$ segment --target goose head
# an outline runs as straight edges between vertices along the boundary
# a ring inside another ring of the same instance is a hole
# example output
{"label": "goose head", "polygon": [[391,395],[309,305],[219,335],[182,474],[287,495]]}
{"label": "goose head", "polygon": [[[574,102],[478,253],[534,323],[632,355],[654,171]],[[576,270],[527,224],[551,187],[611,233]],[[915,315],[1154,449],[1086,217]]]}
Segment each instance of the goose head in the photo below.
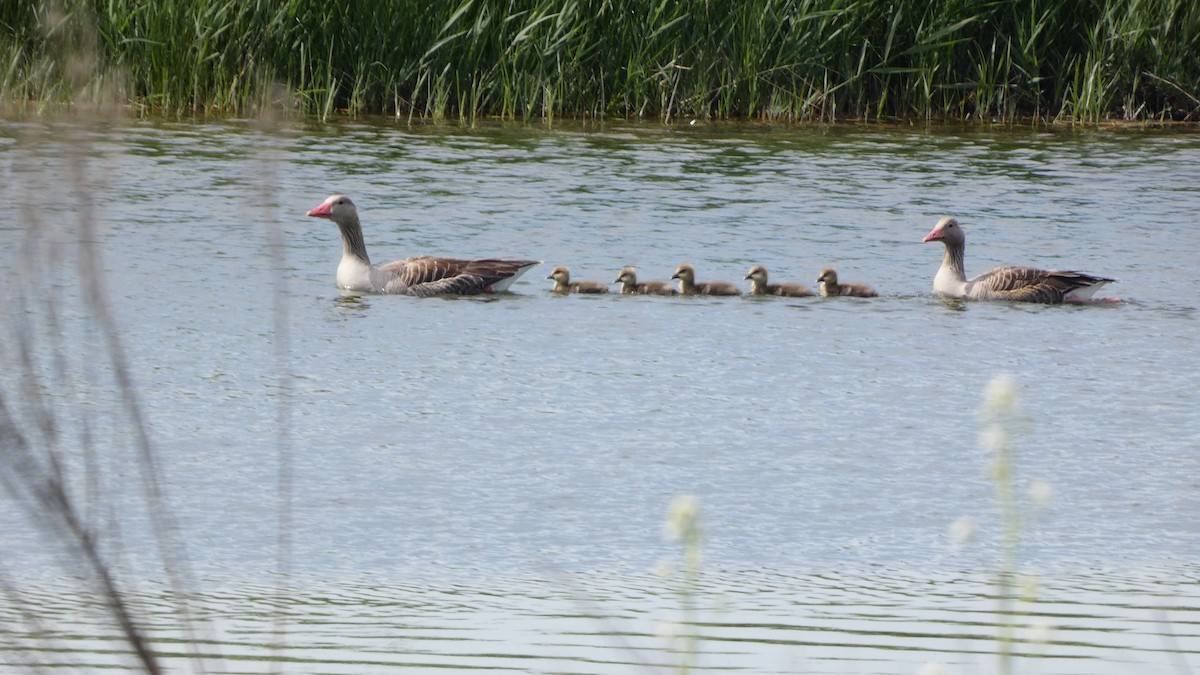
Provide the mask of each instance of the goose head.
{"label": "goose head", "polygon": [[826,283],[835,286],[837,285],[837,272],[832,268],[826,268],[821,271],[819,276],[817,279],[817,284],[822,284]]}
{"label": "goose head", "polygon": [[358,216],[356,206],[350,198],[339,194],[335,194],[330,196],[319,205],[309,210],[306,216],[329,219],[339,225],[344,225],[358,221]]}
{"label": "goose head", "polygon": [[683,263],[678,266],[671,278],[674,279],[678,279],[689,285],[694,283],[695,275],[694,268],[691,264]]}
{"label": "goose head", "polygon": [[944,217],[938,221],[934,227],[923,239],[923,243],[935,241],[941,241],[948,246],[961,245],[965,243],[965,236],[957,220],[952,217]]}
{"label": "goose head", "polygon": [[565,286],[569,283],[570,273],[569,268],[562,266],[556,266],[546,278],[549,279],[553,279],[557,284]]}
{"label": "goose head", "polygon": [[767,280],[768,276],[767,268],[762,265],[757,265],[750,268],[750,269],[744,278],[759,284],[765,284]]}

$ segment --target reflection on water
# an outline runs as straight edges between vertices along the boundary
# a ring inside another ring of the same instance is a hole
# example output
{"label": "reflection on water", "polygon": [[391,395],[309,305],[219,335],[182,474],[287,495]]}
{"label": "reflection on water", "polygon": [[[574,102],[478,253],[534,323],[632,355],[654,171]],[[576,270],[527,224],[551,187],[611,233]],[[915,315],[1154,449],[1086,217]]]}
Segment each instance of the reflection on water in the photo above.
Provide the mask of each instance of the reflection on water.
{"label": "reflection on water", "polygon": [[[994,672],[998,662],[998,620],[1014,625],[1013,663],[1017,672],[1120,673],[1184,672],[1200,648],[1200,601],[1193,567],[1179,569],[1094,572],[1070,577],[1041,577],[1012,615],[999,615],[992,580],[973,574],[883,568],[804,576],[773,570],[703,573],[696,589],[696,621],[683,625],[681,601],[668,579],[642,574],[614,576],[602,574],[496,579],[486,586],[453,583],[401,586],[364,581],[309,581],[280,600],[273,589],[239,584],[225,591],[221,584],[189,601],[200,646],[195,654],[176,641],[185,636],[166,596],[143,591],[133,597],[170,669],[185,671],[199,663],[210,673],[284,672],[305,673],[354,673],[411,670],[510,670],[535,673],[611,673],[668,671],[680,666],[683,635],[698,634],[695,662],[699,670],[768,673],[917,673],[927,664],[944,664],[949,672]],[[35,605],[44,632],[35,634],[6,608],[3,619],[17,629],[4,637],[4,667],[43,664],[51,670],[77,664],[120,666],[127,659],[94,605],[67,588],[26,588],[22,594]],[[277,633],[276,617],[285,619],[286,635]]]}
{"label": "reflection on water", "polygon": [[[1041,581],[1014,618],[1023,668],[1051,673],[1185,672],[1197,658],[1196,573],[1200,406],[1194,384],[1200,231],[1190,226],[1200,202],[1191,168],[1200,165],[1200,141],[1190,134],[953,129],[620,126],[603,130],[417,129],[361,124],[270,134],[238,126],[141,124],[94,133],[96,199],[111,297],[189,563],[196,639],[182,633],[161,583],[142,492],[128,488],[140,469],[119,414],[86,312],[65,312],[49,338],[32,361],[71,385],[50,394],[93,413],[84,423],[57,407],[64,428],[84,427],[105,451],[88,460],[64,446],[61,458],[89,496],[87,513],[113,553],[159,646],[179,668],[193,643],[215,672],[364,672],[417,667],[545,672],[625,672],[680,663],[671,634],[701,633],[701,666],[757,672],[905,673],[939,661],[956,673],[994,670],[998,607],[991,579],[1002,529],[975,414],[984,385],[998,372],[1015,375],[1023,405],[1016,485],[1052,484],[1051,503],[1022,512],[1021,560]],[[775,280],[809,283],[825,265],[877,287],[880,299],[556,297],[535,269],[501,297],[426,300],[342,295],[332,285],[341,244],[333,227],[302,214],[334,190],[355,196],[375,262],[421,253],[534,258],[570,266],[578,277],[612,279],[625,264],[662,280],[682,261],[696,264],[706,278],[742,279],[751,264],[766,264]],[[126,664],[91,595],[65,580],[76,573],[7,499],[2,500],[4,665]],[[942,251],[919,242],[939,215],[969,223],[968,271],[1023,262],[1116,276],[1123,303],[1102,307],[1051,307],[945,302],[928,296]],[[707,534],[696,624],[682,629],[674,584],[646,572],[674,551],[661,537],[663,508],[678,493],[697,494],[705,506]],[[0,144],[4,178],[18,200],[53,193],[71,174],[61,142]],[[289,452],[292,594],[277,597],[280,452]],[[25,222],[0,214],[0,263],[7,274],[27,252]],[[71,200],[39,200],[47,230],[70,233]],[[271,310],[278,287],[287,305],[288,354],[279,362]],[[952,552],[946,528],[965,515],[979,523],[978,540]],[[285,260],[273,260],[265,232],[272,221],[282,230]],[[10,367],[0,373],[7,402],[26,385]],[[65,266],[53,289],[71,299],[79,288]],[[24,127],[0,125],[0,136],[22,138]],[[273,648],[279,615],[287,647]],[[39,288],[40,274],[9,288]]]}

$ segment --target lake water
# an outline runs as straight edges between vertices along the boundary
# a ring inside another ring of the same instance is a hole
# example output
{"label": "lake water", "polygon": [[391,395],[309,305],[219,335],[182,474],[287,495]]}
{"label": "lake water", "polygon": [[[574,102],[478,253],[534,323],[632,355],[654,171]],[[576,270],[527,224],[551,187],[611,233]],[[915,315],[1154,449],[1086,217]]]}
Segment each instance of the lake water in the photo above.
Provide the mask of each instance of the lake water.
{"label": "lake water", "polygon": [[[265,131],[252,124],[124,123],[89,129],[0,122],[0,170],[9,204],[0,213],[2,401],[37,448],[55,447],[86,521],[172,671],[327,673],[494,670],[549,673],[658,672],[685,667],[755,673],[987,673],[1189,673],[1200,667],[1200,393],[1200,299],[1200,134],[1174,130],[615,125],[566,128],[413,128],[381,122]],[[24,506],[11,441],[4,471],[0,668],[61,671],[131,664],[79,563]],[[303,214],[335,191],[355,198],[375,263],[416,254],[544,259],[502,296],[442,299],[343,295],[332,284],[341,246],[334,225]],[[943,214],[966,222],[968,275],[1008,262],[1072,268],[1120,279],[1106,290],[1124,302],[1060,307],[945,302],[929,295],[942,250],[920,240]],[[575,277],[608,281],[630,263],[646,278],[665,279],[686,260],[702,279],[741,280],[753,263],[812,288],[822,266],[878,288],[879,299],[555,296],[546,277],[553,265],[569,265]],[[147,461],[113,377],[113,361],[83,299],[95,282],[80,279],[73,258],[82,219],[98,227],[103,289],[118,328],[165,504],[146,494]],[[1005,562],[1005,524],[978,413],[986,384],[1001,373],[1015,377],[1021,416],[1012,440],[1020,521],[1017,560]],[[680,494],[699,499],[703,562],[689,576],[683,546],[663,535],[668,505]],[[1008,604],[996,595],[999,570],[1020,570],[1023,600]],[[176,536],[165,563],[152,525],[163,520]],[[998,657],[1007,624],[1015,625],[1014,662]],[[957,543],[951,525],[973,521],[974,537]],[[176,593],[185,593],[191,621],[180,619]]]}

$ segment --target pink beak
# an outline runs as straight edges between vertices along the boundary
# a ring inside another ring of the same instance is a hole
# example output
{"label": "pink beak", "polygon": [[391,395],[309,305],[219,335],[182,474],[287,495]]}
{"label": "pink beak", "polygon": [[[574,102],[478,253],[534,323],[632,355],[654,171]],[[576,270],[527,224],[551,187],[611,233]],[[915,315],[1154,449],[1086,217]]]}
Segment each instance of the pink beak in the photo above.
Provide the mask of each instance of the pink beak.
{"label": "pink beak", "polygon": [[[923,243],[928,243],[928,242],[941,240],[944,238],[944,234],[942,228],[938,227],[940,228],[936,228],[928,234],[922,239]],[[312,215],[312,212],[309,213]]]}
{"label": "pink beak", "polygon": [[319,205],[309,210],[306,215],[310,217],[320,217],[327,218],[331,217],[331,205],[327,202]]}

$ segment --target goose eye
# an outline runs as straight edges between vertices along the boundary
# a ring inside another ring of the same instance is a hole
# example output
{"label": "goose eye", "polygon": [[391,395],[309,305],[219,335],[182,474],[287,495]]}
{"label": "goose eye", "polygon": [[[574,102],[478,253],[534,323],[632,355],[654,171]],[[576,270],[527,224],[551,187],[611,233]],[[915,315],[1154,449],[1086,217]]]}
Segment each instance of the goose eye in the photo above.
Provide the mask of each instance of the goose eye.
{"label": "goose eye", "polygon": [[339,205],[344,205],[345,201],[344,199],[339,199],[336,203]]}

